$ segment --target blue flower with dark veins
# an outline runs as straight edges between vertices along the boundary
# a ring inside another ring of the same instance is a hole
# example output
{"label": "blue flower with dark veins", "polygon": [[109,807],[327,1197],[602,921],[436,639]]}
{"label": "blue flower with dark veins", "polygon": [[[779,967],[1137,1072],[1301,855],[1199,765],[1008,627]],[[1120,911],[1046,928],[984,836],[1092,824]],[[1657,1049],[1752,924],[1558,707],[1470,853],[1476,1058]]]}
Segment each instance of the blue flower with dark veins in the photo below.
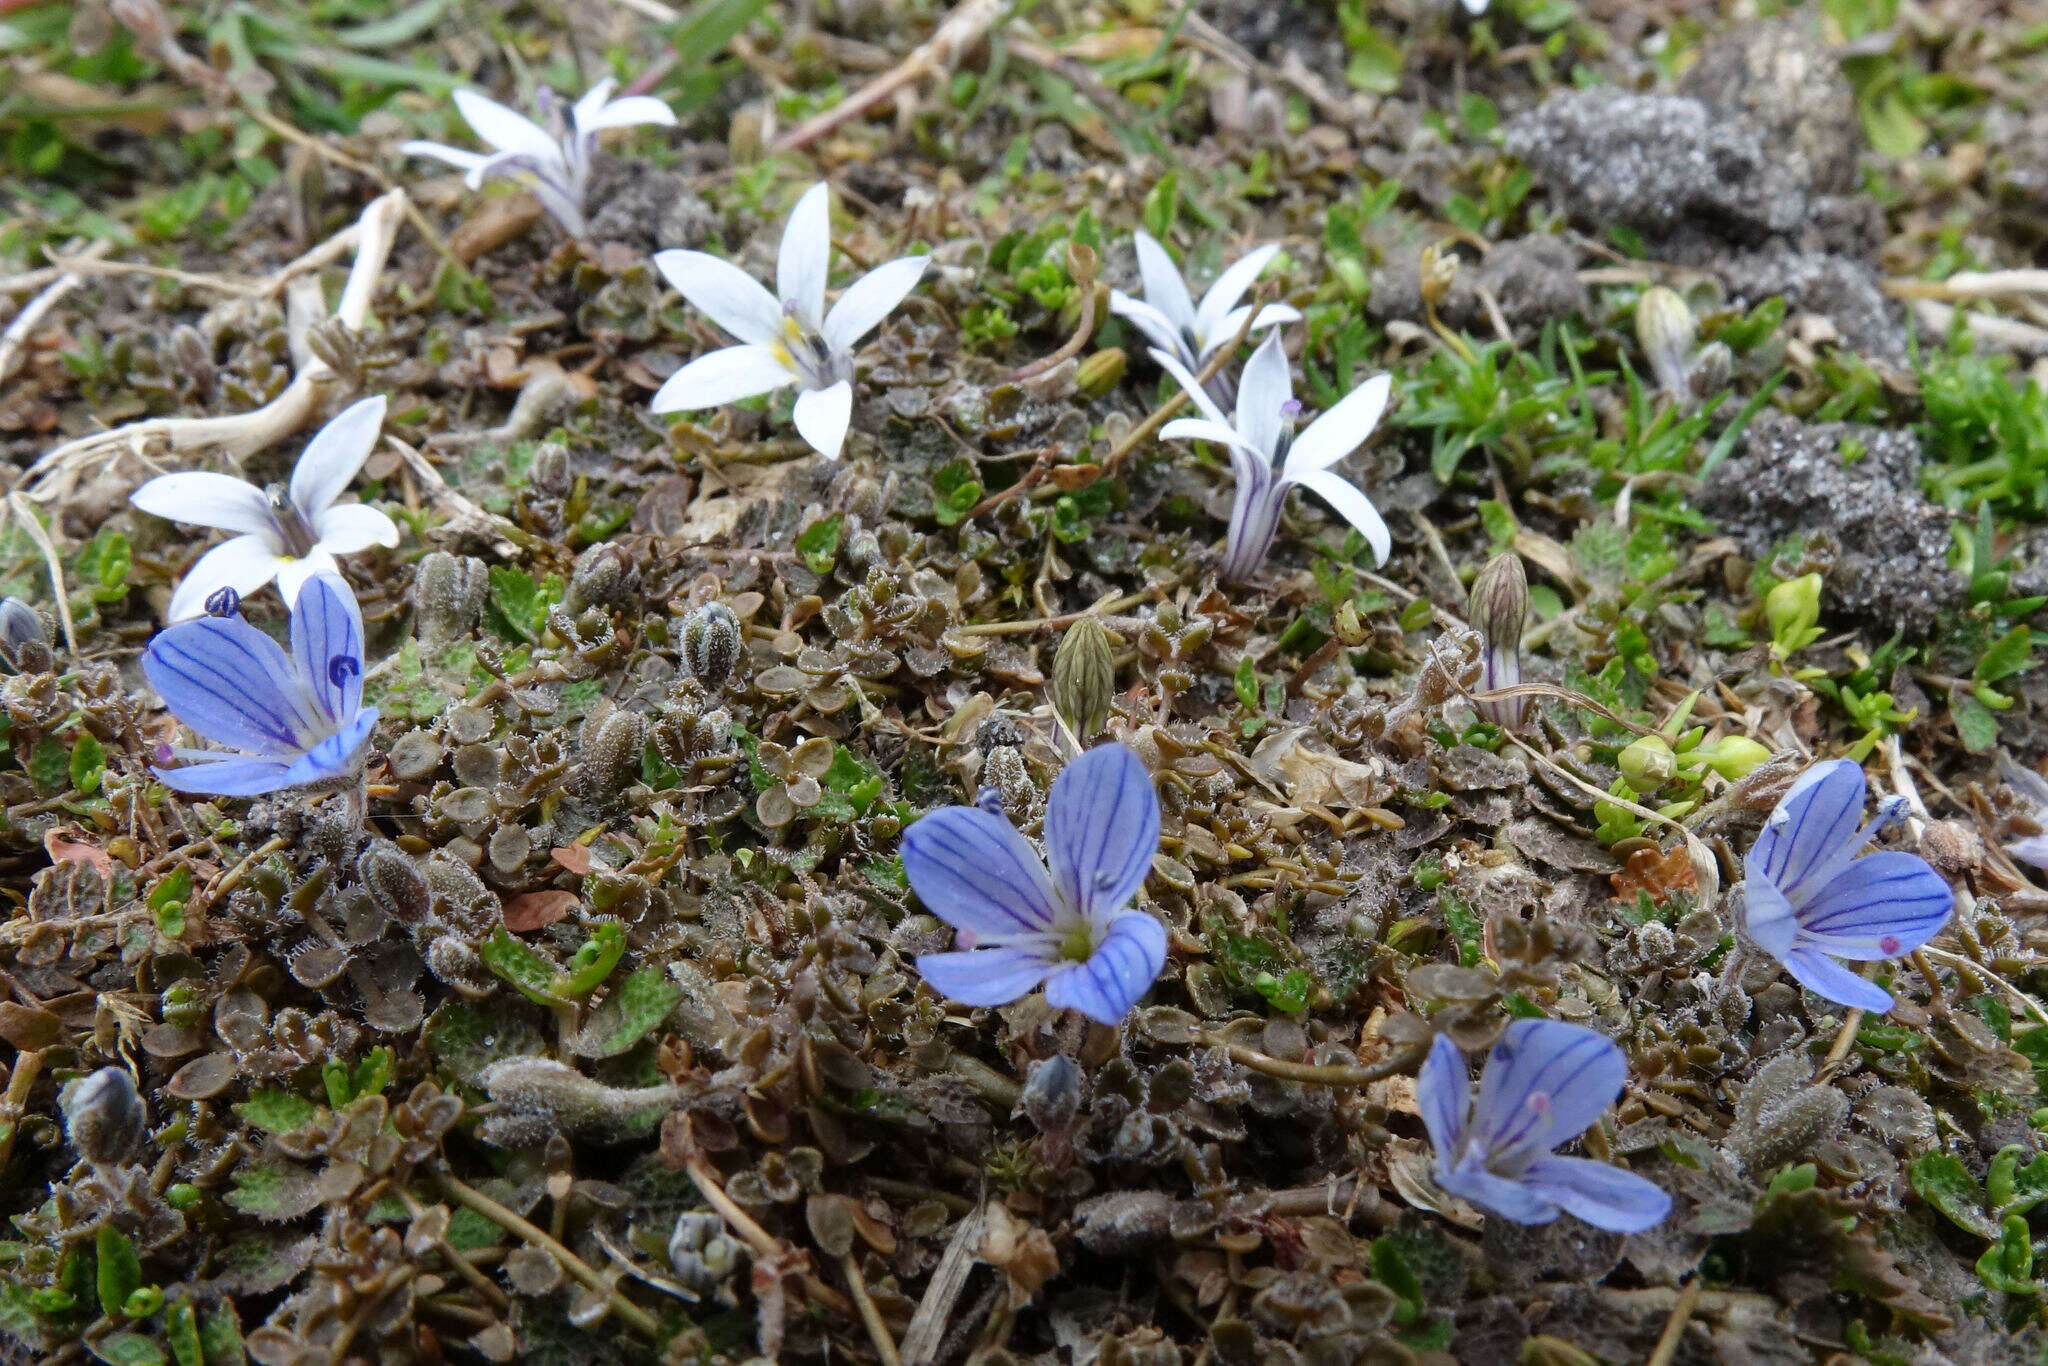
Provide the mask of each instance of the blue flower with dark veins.
{"label": "blue flower with dark veins", "polygon": [[1948,884],[1923,858],[1906,852],[1885,851],[1858,857],[1873,836],[1903,811],[1903,797],[1883,803],[1875,820],[1860,825],[1868,786],[1861,766],[1840,758],[1813,765],[1788,789],[1745,858],[1744,930],[1749,940],[1780,963],[1807,989],[1839,1005],[1878,1012],[1890,1010],[1893,997],[1834,960],[1867,961],[1900,958],[1925,944],[1948,922],[1955,898]]}
{"label": "blue flower with dark veins", "polygon": [[1002,814],[986,805],[944,807],[917,820],[903,835],[902,858],[911,884],[927,908],[958,931],[956,951],[919,955],[917,967],[934,989],[968,1006],[991,1007],[1013,1002],[1042,985],[1048,1002],[1110,1026],[1118,1022],[1155,981],[1165,961],[1167,938],[1162,922],[1146,912],[1128,909],[1150,870],[1160,837],[1160,807],[1150,776],[1135,752],[1114,742],[1091,750],[1069,764],[1051,786],[1044,823],[1044,859]]}
{"label": "blue flower with dark veins", "polygon": [[363,706],[363,627],[353,592],[338,575],[320,572],[307,581],[291,611],[289,653],[265,633],[238,616],[205,616],[169,627],[154,638],[141,659],[144,673],[172,713],[202,738],[229,748],[222,750],[159,747],[159,757],[183,761],[181,767],[153,767],[158,779],[176,791],[224,796],[252,796],[292,787],[338,784],[360,774],[362,750],[378,719],[377,709]]}
{"label": "blue flower with dark veins", "polygon": [[1418,1077],[1417,1102],[1437,1156],[1434,1178],[1439,1187],[1501,1217],[1523,1224],[1549,1224],[1563,1211],[1603,1230],[1633,1234],[1656,1225],[1670,1212],[1670,1196],[1647,1178],[1596,1160],[1556,1155],[1556,1149],[1589,1128],[1618,1096],[1627,1078],[1627,1061],[1617,1044],[1593,1029],[1556,1021],[1523,1019],[1509,1024],[1487,1058],[1475,1100],[1460,1049],[1439,1033]]}

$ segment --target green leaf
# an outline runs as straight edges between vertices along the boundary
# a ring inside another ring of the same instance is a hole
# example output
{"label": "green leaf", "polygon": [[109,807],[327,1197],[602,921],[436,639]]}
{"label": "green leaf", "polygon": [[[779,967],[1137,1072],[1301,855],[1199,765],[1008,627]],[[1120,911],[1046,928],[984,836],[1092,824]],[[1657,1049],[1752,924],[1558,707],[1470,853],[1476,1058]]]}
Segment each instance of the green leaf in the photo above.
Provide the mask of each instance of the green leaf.
{"label": "green leaf", "polygon": [[266,1222],[284,1222],[309,1212],[320,1204],[318,1187],[310,1173],[294,1165],[244,1162],[233,1173],[234,1188],[223,1197],[230,1206]]}
{"label": "green leaf", "polygon": [[1979,754],[1988,752],[1996,746],[1998,737],[1997,721],[1994,713],[1975,696],[1958,688],[1951,691],[1950,698],[1951,712],[1961,742],[1969,752]]}
{"label": "green leaf", "polygon": [[1469,132],[1478,137],[1485,137],[1499,125],[1499,112],[1494,102],[1484,95],[1474,92],[1467,92],[1459,101],[1460,117]]}
{"label": "green leaf", "polygon": [[163,1313],[164,1332],[177,1366],[206,1366],[197,1313],[191,1298],[181,1298],[167,1305]]}
{"label": "green leaf", "polygon": [[579,1036],[575,1050],[585,1057],[606,1058],[625,1052],[662,1024],[683,994],[659,968],[648,967],[632,974],[619,984],[592,1013]]}
{"label": "green leaf", "polygon": [[163,1350],[150,1339],[134,1332],[120,1332],[108,1336],[90,1345],[95,1355],[114,1366],[163,1366],[166,1360]]}
{"label": "green leaf", "polygon": [[975,475],[974,466],[964,458],[950,463],[936,471],[932,478],[934,497],[934,518],[941,526],[950,527],[959,523],[982,499],[983,487]]}
{"label": "green leaf", "polygon": [[835,513],[813,523],[796,537],[795,548],[813,572],[821,575],[831,572],[843,534],[844,514]]}
{"label": "green leaf", "polygon": [[485,962],[497,976],[507,981],[534,1002],[552,1008],[566,1003],[556,989],[562,976],[554,964],[501,925],[479,951]]}
{"label": "green leaf", "polygon": [[1251,654],[1241,655],[1234,677],[1234,689],[1238,699],[1247,711],[1255,712],[1259,711],[1259,691],[1257,675]]}
{"label": "green leaf", "polygon": [[1977,664],[1974,675],[1978,682],[1989,684],[2021,671],[2029,666],[2032,647],[2031,632],[2027,626],[2018,624],[1987,649]]}
{"label": "green leaf", "polygon": [[207,1366],[246,1366],[246,1356],[238,1317],[232,1299],[224,1298],[200,1323],[201,1344]]}
{"label": "green leaf", "polygon": [[1388,1236],[1373,1240],[1369,1255],[1373,1277],[1395,1293],[1399,1303],[1394,1315],[1394,1323],[1404,1326],[1414,1322],[1424,1307],[1423,1291],[1419,1278],[1396,1241]]}
{"label": "green leaf", "polygon": [[1764,1198],[1765,1203],[1780,1195],[1794,1194],[1812,1187],[1817,1183],[1818,1170],[1816,1164],[1805,1163],[1787,1167],[1775,1175],[1767,1186]]}
{"label": "green leaf", "polygon": [[1975,1269],[1980,1280],[1987,1288],[2008,1294],[2029,1296],[2039,1294],[2039,1288],[2032,1278],[2033,1254],[2027,1221],[2018,1215],[2011,1215],[2004,1220],[1998,1236],[1976,1262]]}
{"label": "green leaf", "polygon": [[595,925],[589,938],[573,955],[567,974],[556,987],[563,996],[576,997],[586,995],[600,985],[622,958],[625,947],[624,929],[616,922],[604,921]]}
{"label": "green leaf", "polygon": [[108,1224],[102,1224],[95,1235],[97,1293],[102,1309],[109,1318],[120,1318],[122,1307],[131,1295],[142,1286],[143,1280],[139,1256],[129,1236]]}
{"label": "green leaf", "polygon": [[60,793],[68,789],[70,756],[62,744],[55,736],[45,734],[38,743],[27,764],[28,771],[39,790],[45,793]]}
{"label": "green leaf", "polygon": [[1886,91],[1874,99],[1863,101],[1859,112],[1867,135],[1872,145],[1880,154],[1895,160],[1907,159],[1917,154],[1928,138],[1928,126],[1910,110],[1900,92],[1895,89]]}
{"label": "green leaf", "polygon": [[278,1089],[262,1089],[253,1092],[248,1100],[233,1106],[234,1112],[247,1122],[269,1133],[280,1134],[296,1132],[317,1117],[320,1107],[311,1101]]}
{"label": "green leaf", "polygon": [[1998,1237],[1999,1229],[1984,1212],[1984,1191],[1958,1158],[1944,1152],[1930,1152],[1914,1160],[1907,1169],[1913,1189],[1926,1202],[1963,1230],[1987,1239]]}
{"label": "green leaf", "polygon": [[71,753],[69,765],[69,774],[72,788],[84,795],[91,795],[99,789],[106,766],[104,747],[90,732],[82,732]]}
{"label": "green leaf", "polygon": [[549,599],[531,576],[511,566],[492,566],[489,571],[490,599],[512,636],[530,643],[539,641],[544,628]]}
{"label": "green leaf", "polygon": [[1180,200],[1178,172],[1170,171],[1162,177],[1146,195],[1142,208],[1142,222],[1148,233],[1165,243],[1178,216]]}
{"label": "green leaf", "polygon": [[1360,25],[1347,36],[1347,43],[1354,51],[1346,69],[1346,79],[1355,88],[1375,94],[1391,94],[1398,88],[1404,61],[1401,47],[1371,25]]}

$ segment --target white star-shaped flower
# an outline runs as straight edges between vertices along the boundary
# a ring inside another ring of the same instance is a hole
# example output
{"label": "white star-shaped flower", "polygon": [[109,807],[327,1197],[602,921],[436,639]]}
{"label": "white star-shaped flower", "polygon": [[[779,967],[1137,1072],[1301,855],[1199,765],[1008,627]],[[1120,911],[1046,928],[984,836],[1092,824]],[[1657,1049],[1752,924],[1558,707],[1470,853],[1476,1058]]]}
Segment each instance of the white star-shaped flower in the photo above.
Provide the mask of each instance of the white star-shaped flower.
{"label": "white star-shaped flower", "polygon": [[[1239,307],[1239,301],[1282,247],[1277,243],[1266,244],[1247,253],[1219,275],[1197,306],[1166,249],[1145,231],[1136,231],[1134,242],[1145,298],[1140,299],[1112,290],[1111,308],[1189,370],[1201,370],[1218,349],[1232,342],[1243,328],[1250,306]],[[1300,319],[1300,313],[1287,305],[1272,304],[1261,308],[1251,326],[1254,332]]]}
{"label": "white star-shaped flower", "polygon": [[701,251],[666,250],[653,257],[658,269],[687,300],[741,343],[698,357],[668,377],[650,405],[655,414],[699,410],[798,385],[792,418],[802,438],[826,458],[838,458],[850,423],[854,346],[906,298],[923,274],[927,257],[903,257],[876,267],[847,288],[828,312],[824,307],[831,248],[829,190],[822,181],[803,194],[786,225],[778,253],[776,295],[731,263]]}
{"label": "white star-shaped flower", "polygon": [[458,109],[480,139],[493,149],[486,155],[428,141],[409,141],[400,148],[402,153],[432,157],[465,169],[468,187],[475,189],[491,178],[509,179],[529,189],[567,232],[580,237],[586,233],[585,205],[592,158],[601,130],[649,124],[674,125],[676,116],[666,103],[649,95],[610,99],[616,81],[606,77],[573,104],[566,129],[554,94],[542,86],[535,100],[545,126],[471,89],[456,90],[454,99]]}
{"label": "white star-shaped flower", "polygon": [[174,623],[203,614],[209,597],[226,587],[242,598],[275,578],[287,605],[295,604],[301,587],[316,573],[337,570],[336,558],[375,546],[397,547],[399,528],[386,513],[359,503],[337,503],[373,449],[385,415],[386,399],[381,395],[359,401],[339,414],[310,439],[286,487],[263,489],[225,474],[193,471],[161,475],[138,488],[130,498],[135,507],[167,520],[242,533],[201,555],[173,594],[167,618]]}

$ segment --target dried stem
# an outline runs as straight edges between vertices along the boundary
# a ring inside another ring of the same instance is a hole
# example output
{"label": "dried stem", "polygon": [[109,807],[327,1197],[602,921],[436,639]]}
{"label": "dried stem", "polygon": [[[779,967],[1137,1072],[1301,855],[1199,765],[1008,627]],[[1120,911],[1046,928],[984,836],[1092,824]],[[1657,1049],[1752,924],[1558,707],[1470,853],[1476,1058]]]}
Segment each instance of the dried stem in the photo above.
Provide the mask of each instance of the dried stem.
{"label": "dried stem", "polygon": [[658,1324],[652,1315],[628,1299],[600,1273],[562,1244],[531,1222],[446,1172],[437,1172],[435,1177],[444,1193],[451,1199],[488,1219],[547,1253],[572,1277],[588,1289],[605,1297],[619,1318],[649,1337],[658,1336]]}
{"label": "dried stem", "polygon": [[884,1366],[901,1366],[901,1359],[893,1338],[870,1294],[861,1271],[853,1254],[849,1251],[838,1256],[838,1263],[845,1277],[857,1308]]}
{"label": "dried stem", "polygon": [[[725,1192],[717,1173],[701,1153],[692,1151],[686,1161],[684,1168],[704,1198],[754,1252],[758,1262],[774,1266],[783,1260],[787,1250],[785,1245],[750,1216]],[[802,1279],[807,1293],[815,1300],[847,1316],[855,1313],[854,1305],[846,1296],[826,1285],[813,1274],[805,1272]]]}
{"label": "dried stem", "polygon": [[1696,1275],[1684,1287],[1667,1323],[1647,1361],[1645,1366],[1668,1366],[1674,1359],[1682,1340],[1685,1327],[1699,1304],[1704,1287],[1701,1279]]}
{"label": "dried stem", "polygon": [[[0,383],[6,380],[33,331],[62,298],[80,285],[84,277],[80,270],[68,268],[25,305],[0,335]],[[111,248],[111,242],[102,241],[91,244],[75,261],[90,262]],[[69,267],[71,263],[59,262]]]}
{"label": "dried stem", "polygon": [[1199,1031],[1194,1037],[1204,1045],[1223,1049],[1232,1060],[1255,1071],[1277,1078],[1307,1084],[1334,1086],[1361,1086],[1397,1074],[1403,1070],[1403,1064],[1398,1055],[1391,1055],[1380,1062],[1365,1066],[1323,1065],[1298,1063],[1272,1057],[1214,1034]]}
{"label": "dried stem", "polygon": [[926,41],[890,69],[832,108],[791,129],[776,141],[772,150],[783,152],[798,149],[890,100],[896,93],[929,76],[948,69],[1001,18],[1008,8],[1007,0],[962,0]]}

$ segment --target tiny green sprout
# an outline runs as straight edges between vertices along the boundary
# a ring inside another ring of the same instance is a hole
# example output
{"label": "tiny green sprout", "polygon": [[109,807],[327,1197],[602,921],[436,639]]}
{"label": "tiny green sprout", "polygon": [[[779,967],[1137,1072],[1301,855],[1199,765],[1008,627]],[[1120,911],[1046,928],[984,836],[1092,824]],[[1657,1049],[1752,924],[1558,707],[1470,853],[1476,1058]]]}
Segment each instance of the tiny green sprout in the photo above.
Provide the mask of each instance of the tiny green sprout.
{"label": "tiny green sprout", "polygon": [[122,1314],[131,1319],[141,1319],[150,1317],[160,1311],[164,1302],[164,1293],[161,1288],[153,1285],[139,1288],[128,1296],[122,1306]]}
{"label": "tiny green sprout", "polygon": [[69,1313],[77,1304],[76,1297],[69,1292],[53,1287],[47,1287],[30,1292],[28,1305],[38,1314],[50,1317],[57,1317]]}
{"label": "tiny green sprout", "polygon": [[1771,589],[1765,601],[1765,616],[1772,633],[1771,653],[1774,660],[1782,663],[1823,634],[1819,624],[1822,576],[1816,572],[1782,582]]}
{"label": "tiny green sprout", "polygon": [[180,1182],[170,1185],[165,1191],[165,1200],[173,1209],[182,1210],[190,1209],[202,1199],[202,1192],[197,1185],[187,1182]]}
{"label": "tiny green sprout", "polygon": [[1771,752],[1768,747],[1750,737],[1730,735],[1696,749],[1691,753],[1723,778],[1734,780],[1744,777],[1770,757]]}

